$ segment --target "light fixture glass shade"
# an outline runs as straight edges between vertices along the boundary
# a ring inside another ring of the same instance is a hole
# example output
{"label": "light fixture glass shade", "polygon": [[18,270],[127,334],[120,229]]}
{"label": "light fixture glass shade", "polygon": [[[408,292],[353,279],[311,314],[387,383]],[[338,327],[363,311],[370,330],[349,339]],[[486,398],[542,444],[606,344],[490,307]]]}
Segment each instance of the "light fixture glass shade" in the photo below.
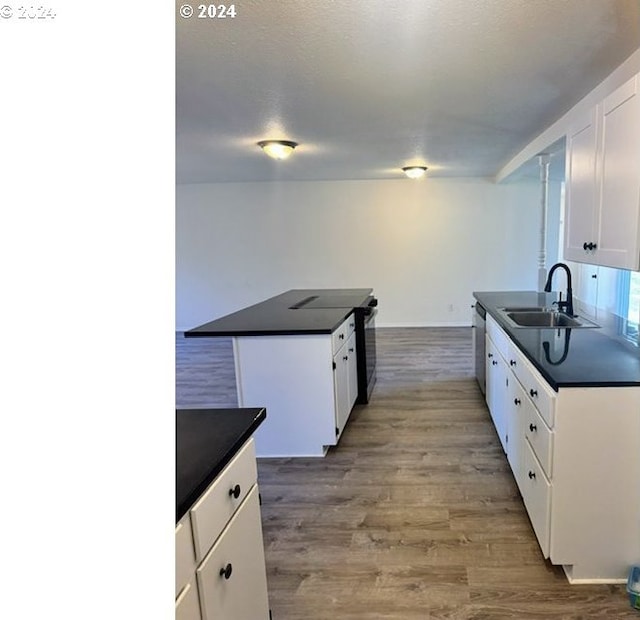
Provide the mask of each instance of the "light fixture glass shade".
{"label": "light fixture glass shade", "polygon": [[426,172],[427,168],[426,166],[409,166],[401,168],[406,175],[406,176],[412,179],[418,179],[424,176],[425,172]]}
{"label": "light fixture glass shade", "polygon": [[266,140],[258,142],[258,144],[268,156],[278,160],[283,160],[288,158],[298,144],[295,142],[284,140]]}

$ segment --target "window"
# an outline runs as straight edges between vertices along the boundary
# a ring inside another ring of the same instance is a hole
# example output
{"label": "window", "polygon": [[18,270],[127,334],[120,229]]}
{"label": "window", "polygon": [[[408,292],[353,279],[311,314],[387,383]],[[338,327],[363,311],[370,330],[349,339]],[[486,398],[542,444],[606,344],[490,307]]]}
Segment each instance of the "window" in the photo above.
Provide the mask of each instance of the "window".
{"label": "window", "polygon": [[629,285],[627,320],[636,324],[640,322],[640,272],[630,272]]}
{"label": "window", "polygon": [[638,325],[640,321],[640,273],[636,272],[620,271],[620,277],[618,289],[619,293],[619,300],[618,305],[619,311],[619,315],[626,320],[625,326],[623,330],[623,335],[633,342],[638,343],[639,339]]}

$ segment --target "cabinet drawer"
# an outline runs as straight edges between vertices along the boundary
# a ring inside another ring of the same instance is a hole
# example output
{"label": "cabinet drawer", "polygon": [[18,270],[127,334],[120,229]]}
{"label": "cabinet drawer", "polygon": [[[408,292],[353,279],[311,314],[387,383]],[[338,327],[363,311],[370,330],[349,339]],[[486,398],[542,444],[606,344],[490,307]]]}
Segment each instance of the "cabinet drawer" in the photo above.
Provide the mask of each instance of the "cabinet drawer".
{"label": "cabinet drawer", "polygon": [[197,570],[197,577],[203,620],[268,620],[269,612],[264,554],[257,486],[252,489],[247,498]]}
{"label": "cabinet drawer", "polygon": [[525,446],[523,452],[523,485],[521,489],[522,496],[531,522],[543,554],[545,558],[549,558],[550,538],[551,485],[537,461],[529,444],[525,441]]}
{"label": "cabinet drawer", "polygon": [[528,396],[538,410],[548,426],[553,429],[556,394],[549,386],[540,374],[516,347],[512,344],[510,348],[508,360],[510,367],[520,382]]}
{"label": "cabinet drawer", "polygon": [[250,439],[240,450],[204,493],[191,510],[191,519],[196,557],[199,562],[204,557],[253,486],[257,481],[257,470],[255,454],[254,440]]}
{"label": "cabinet drawer", "polygon": [[201,620],[199,600],[195,581],[186,585],[176,600],[175,605],[175,620]]}
{"label": "cabinet drawer", "polygon": [[355,318],[352,312],[345,320],[332,334],[332,352],[334,354],[344,345],[355,328]]}
{"label": "cabinet drawer", "polygon": [[191,530],[191,524],[187,513],[177,525],[175,531],[175,594],[176,598],[190,580],[193,579],[195,570],[195,561],[193,541]]}
{"label": "cabinet drawer", "polygon": [[553,440],[554,434],[547,426],[540,414],[534,406],[529,405],[526,409],[525,420],[525,435],[533,451],[549,479],[552,479],[552,468]]}

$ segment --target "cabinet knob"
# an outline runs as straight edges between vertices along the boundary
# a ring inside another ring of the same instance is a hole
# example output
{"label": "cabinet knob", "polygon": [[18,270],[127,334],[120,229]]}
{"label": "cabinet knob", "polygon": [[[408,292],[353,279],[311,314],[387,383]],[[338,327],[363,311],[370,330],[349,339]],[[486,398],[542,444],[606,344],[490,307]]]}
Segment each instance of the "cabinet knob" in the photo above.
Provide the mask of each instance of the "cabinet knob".
{"label": "cabinet knob", "polygon": [[529,428],[530,431],[532,432],[536,432],[537,430],[537,425],[530,423]]}
{"label": "cabinet knob", "polygon": [[583,248],[585,251],[588,250],[593,250],[597,249],[597,244],[592,242],[584,242],[583,244]]}
{"label": "cabinet knob", "polygon": [[514,360],[510,360],[510,364],[511,366],[515,366],[516,365],[516,361]]}
{"label": "cabinet knob", "polygon": [[240,485],[236,484],[234,487],[229,490],[229,496],[238,499],[241,493],[241,489]]}
{"label": "cabinet knob", "polygon": [[586,250],[588,249],[588,245],[587,242],[584,242],[583,245],[583,250],[587,251]]}
{"label": "cabinet knob", "polygon": [[493,364],[494,366],[498,364],[499,363],[495,360],[493,360],[492,362],[492,366]]}
{"label": "cabinet knob", "polygon": [[517,398],[514,399],[514,403],[515,405],[519,405],[521,404],[521,400]]}
{"label": "cabinet knob", "polygon": [[538,395],[538,394],[537,390],[531,389],[530,388],[530,392],[529,392],[531,397],[537,397]]}
{"label": "cabinet knob", "polygon": [[346,356],[343,356],[343,360],[346,361],[348,360],[348,356],[344,355]]}
{"label": "cabinet knob", "polygon": [[529,479],[535,479],[536,477],[536,476],[535,472],[529,471],[528,474]]}
{"label": "cabinet knob", "polygon": [[342,340],[343,338],[344,340],[344,334],[342,333],[340,334],[339,334],[338,338]]}
{"label": "cabinet knob", "polygon": [[354,349],[353,348],[349,348],[349,352],[352,353],[354,352]]}
{"label": "cabinet knob", "polygon": [[492,358],[493,356],[493,354],[492,353],[488,353],[488,358]]}
{"label": "cabinet knob", "polygon": [[220,577],[224,577],[225,580],[227,580],[231,577],[232,573],[232,565],[229,563],[224,567],[219,570]]}

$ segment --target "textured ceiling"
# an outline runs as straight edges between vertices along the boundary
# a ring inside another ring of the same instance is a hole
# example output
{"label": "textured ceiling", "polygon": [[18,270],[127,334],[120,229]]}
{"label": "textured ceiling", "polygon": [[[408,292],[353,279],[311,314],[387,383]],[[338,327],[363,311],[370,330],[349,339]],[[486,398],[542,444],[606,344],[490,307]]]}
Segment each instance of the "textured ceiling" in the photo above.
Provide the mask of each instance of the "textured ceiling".
{"label": "textured ceiling", "polygon": [[[517,152],[597,85],[640,46],[640,0],[336,0],[240,0],[235,3],[236,17],[222,19],[176,18],[176,173],[178,183],[241,181],[369,179],[399,178],[401,166],[414,163],[427,164],[430,176],[494,176]],[[287,162],[270,161],[256,146],[258,139],[283,138],[301,143]]]}

